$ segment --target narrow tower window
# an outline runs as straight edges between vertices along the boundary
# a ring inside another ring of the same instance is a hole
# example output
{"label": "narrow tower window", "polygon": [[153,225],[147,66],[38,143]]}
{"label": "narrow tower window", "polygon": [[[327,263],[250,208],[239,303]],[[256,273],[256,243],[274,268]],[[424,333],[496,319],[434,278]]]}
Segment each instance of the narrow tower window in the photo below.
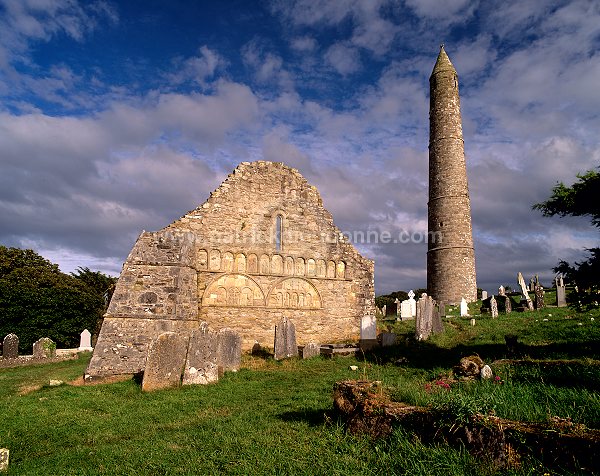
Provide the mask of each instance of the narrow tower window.
{"label": "narrow tower window", "polygon": [[282,247],[282,225],[283,217],[280,215],[277,215],[276,218],[275,242],[277,251],[281,251]]}

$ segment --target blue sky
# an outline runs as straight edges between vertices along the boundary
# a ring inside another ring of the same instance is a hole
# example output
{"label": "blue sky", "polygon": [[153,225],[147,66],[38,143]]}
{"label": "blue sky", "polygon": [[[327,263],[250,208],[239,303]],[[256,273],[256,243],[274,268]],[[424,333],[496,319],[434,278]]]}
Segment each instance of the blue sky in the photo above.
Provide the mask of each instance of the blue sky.
{"label": "blue sky", "polygon": [[[340,0],[250,1],[146,1],[0,0],[0,244],[34,249],[69,272],[81,265],[117,275],[140,230],[158,230],[203,202],[240,161],[263,160],[280,161],[297,168],[320,191],[339,228],[349,233],[373,231],[422,235],[427,227],[428,79],[442,42],[459,74],[479,287],[493,291],[501,284],[516,286],[516,273],[537,274],[548,284],[558,259],[582,259],[583,248],[597,245],[597,232],[586,219],[544,218],[530,206],[547,198],[556,181],[572,182],[576,174],[600,165],[600,3],[593,1]],[[356,243],[362,253],[375,261],[377,293],[425,286],[426,244],[417,238],[408,244]]]}

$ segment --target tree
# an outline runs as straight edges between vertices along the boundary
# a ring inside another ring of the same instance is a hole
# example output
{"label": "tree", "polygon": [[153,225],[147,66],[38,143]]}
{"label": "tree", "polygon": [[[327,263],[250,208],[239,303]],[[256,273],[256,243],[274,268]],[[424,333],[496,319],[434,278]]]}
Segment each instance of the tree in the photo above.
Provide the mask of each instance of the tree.
{"label": "tree", "polygon": [[92,285],[83,279],[60,272],[59,267],[32,251],[0,246],[0,338],[11,332],[19,336],[21,349],[28,350],[36,340],[42,337],[50,337],[60,347],[78,347],[80,333],[85,328],[94,331],[105,310],[105,302],[102,294]]}
{"label": "tree", "polygon": [[[578,181],[571,186],[565,186],[561,181],[553,188],[551,197],[546,201],[533,205],[533,209],[540,210],[544,216],[590,216],[593,226],[600,227],[600,167],[598,171],[592,170],[577,175]],[[576,303],[591,305],[597,301],[600,288],[600,248],[586,249],[591,254],[587,260],[580,262],[576,262],[572,265],[562,259],[553,270],[564,274],[567,280],[577,284],[579,291],[575,297]]]}

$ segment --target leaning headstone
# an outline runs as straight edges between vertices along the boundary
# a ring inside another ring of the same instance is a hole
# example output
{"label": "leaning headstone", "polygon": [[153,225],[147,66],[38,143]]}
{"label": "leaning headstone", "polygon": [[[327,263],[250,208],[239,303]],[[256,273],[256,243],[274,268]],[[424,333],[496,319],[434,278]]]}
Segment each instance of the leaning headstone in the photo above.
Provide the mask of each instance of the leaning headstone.
{"label": "leaning headstone", "polygon": [[482,290],[482,295],[481,297],[482,301],[487,299],[488,297],[488,292],[484,290],[483,292]]}
{"label": "leaning headstone", "polygon": [[432,298],[423,292],[423,294],[417,303],[417,309],[415,327],[415,336],[417,340],[427,340],[433,331],[433,328],[434,302]]}
{"label": "leaning headstone", "polygon": [[0,473],[4,472],[8,472],[9,462],[9,449],[4,448],[0,448]]}
{"label": "leaning headstone", "polygon": [[3,340],[3,359],[13,359],[18,357],[18,353],[19,339],[17,335],[12,333],[5,336]]}
{"label": "leaning headstone", "polygon": [[223,328],[218,331],[217,340],[217,362],[219,369],[219,374],[221,375],[226,371],[231,371],[236,372],[240,369],[241,361],[241,350],[242,340],[240,335],[232,329],[228,328]]}
{"label": "leaning headstone", "polygon": [[468,306],[465,298],[464,297],[461,299],[460,306],[460,316],[463,317],[469,316],[468,311]]}
{"label": "leaning headstone", "polygon": [[83,330],[80,336],[80,342],[78,350],[81,352],[86,351],[93,351],[93,348],[91,344],[91,333],[86,329]]}
{"label": "leaning headstone", "polygon": [[505,289],[503,285],[501,285],[498,289],[498,295],[501,296],[505,296]]}
{"label": "leaning headstone", "polygon": [[527,287],[525,283],[525,281],[521,272],[519,272],[518,275],[518,282],[521,288],[521,291],[525,300],[526,300],[528,310],[533,311],[534,309],[533,303],[528,293]]}
{"label": "leaning headstone", "polygon": [[544,292],[543,287],[538,284],[536,284],[534,289],[535,295],[535,309],[543,309],[545,306],[544,296]]}
{"label": "leaning headstone", "polygon": [[498,307],[497,302],[494,296],[492,295],[490,299],[491,317],[493,318],[497,318],[498,316]]}
{"label": "leaning headstone", "polygon": [[55,357],[56,353],[56,344],[49,338],[45,337],[37,340],[33,345],[33,355],[34,359],[42,359],[51,358]]}
{"label": "leaning headstone", "polygon": [[409,299],[408,300],[410,304],[411,311],[411,315],[413,318],[416,317],[416,302],[414,298],[415,294],[413,290],[410,290],[408,294]]}
{"label": "leaning headstone", "polygon": [[380,334],[381,338],[381,345],[382,347],[386,347],[395,345],[397,337],[395,333],[389,332],[383,332]]}
{"label": "leaning headstone", "polygon": [[297,356],[298,354],[298,350],[296,341],[295,328],[294,323],[284,316],[275,328],[275,333],[274,352],[276,360]]}
{"label": "leaning headstone", "polygon": [[302,348],[302,359],[307,359],[321,355],[320,354],[320,344],[312,342],[307,344]]}
{"label": "leaning headstone", "polygon": [[504,296],[505,302],[505,312],[506,314],[510,314],[512,311],[512,305],[511,300],[509,296]]}
{"label": "leaning headstone", "polygon": [[401,310],[400,314],[401,316],[401,320],[408,320],[413,319],[412,310],[412,306],[410,300],[405,300],[401,302],[400,306]]}
{"label": "leaning headstone", "polygon": [[142,391],[152,391],[161,389],[178,387],[181,383],[181,379],[185,364],[188,344],[188,339],[174,332],[166,332],[159,335],[149,346],[142,383]]}
{"label": "leaning headstone", "polygon": [[191,385],[198,384],[203,385],[213,383],[218,381],[219,376],[217,360],[217,333],[210,330],[207,322],[202,322],[199,329],[193,330],[190,336],[182,382],[183,385]]}

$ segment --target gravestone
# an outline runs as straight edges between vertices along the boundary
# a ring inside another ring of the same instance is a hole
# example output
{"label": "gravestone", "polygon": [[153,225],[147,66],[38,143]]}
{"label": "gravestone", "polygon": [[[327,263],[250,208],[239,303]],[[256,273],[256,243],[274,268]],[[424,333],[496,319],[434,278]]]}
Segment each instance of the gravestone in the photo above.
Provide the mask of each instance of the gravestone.
{"label": "gravestone", "polygon": [[460,316],[463,317],[469,316],[468,311],[468,305],[464,297],[461,299],[460,306]]}
{"label": "gravestone", "polygon": [[533,278],[531,278],[529,282],[529,286],[528,290],[531,292],[535,290],[535,279]]}
{"label": "gravestone", "polygon": [[545,308],[544,293],[543,287],[538,284],[536,284],[534,292],[535,292],[535,309],[541,309]]}
{"label": "gravestone", "polygon": [[475,326],[476,325],[476,321],[473,317],[470,321],[471,326]]}
{"label": "gravestone", "polygon": [[274,352],[276,360],[297,356],[298,354],[295,331],[295,327],[292,321],[285,317],[284,316],[275,328],[275,333]]}
{"label": "gravestone", "polygon": [[5,336],[3,340],[3,357],[6,359],[10,359],[17,358],[19,354],[18,353],[19,339],[17,335],[12,333]]}
{"label": "gravestone", "polygon": [[217,360],[217,333],[210,330],[207,322],[202,322],[199,329],[193,330],[190,336],[182,382],[183,385],[188,385],[199,384],[203,385],[212,383],[218,381],[219,375]]}
{"label": "gravestone", "polygon": [[521,272],[519,272],[518,275],[518,282],[521,288],[521,291],[523,296],[526,301],[527,306],[528,310],[533,311],[534,309],[533,303],[528,293],[524,278]]}
{"label": "gravestone", "polygon": [[445,305],[443,301],[440,301],[437,306],[438,307],[434,306],[433,317],[432,328],[432,332],[435,334],[443,331],[443,327],[442,318],[445,317]]}
{"label": "gravestone", "polygon": [[93,351],[93,348],[91,344],[91,333],[86,329],[83,330],[80,336],[80,342],[78,350],[81,351]]}
{"label": "gravestone", "polygon": [[434,307],[435,304],[432,298],[423,293],[417,303],[417,307],[415,327],[415,336],[417,340],[427,340],[433,331],[433,319],[435,311]]}
{"label": "gravestone", "polygon": [[159,335],[149,346],[143,378],[142,385],[142,391],[151,391],[168,388],[177,388],[180,384],[183,371],[185,366],[188,343],[188,339],[180,334],[173,332],[166,332]]}
{"label": "gravestone", "polygon": [[0,448],[0,473],[7,472],[8,472],[9,462],[9,449],[4,448]]}
{"label": "gravestone", "polygon": [[401,302],[397,297],[394,302],[396,305],[396,316],[399,317],[400,317],[401,306]]}
{"label": "gravestone", "polygon": [[498,289],[498,295],[501,296],[505,296],[505,289],[503,285],[501,285]]}
{"label": "gravestone", "polygon": [[505,312],[506,314],[510,314],[512,311],[512,305],[511,300],[509,296],[504,296],[505,302]]}
{"label": "gravestone", "polygon": [[361,324],[360,337],[361,344],[372,344],[376,343],[377,335],[376,320],[375,316],[363,316],[361,320]]}
{"label": "gravestone", "polygon": [[223,328],[218,331],[217,340],[217,362],[219,369],[219,374],[221,375],[226,371],[231,371],[236,372],[240,369],[241,361],[242,338],[237,332],[230,328]]}
{"label": "gravestone", "polygon": [[55,357],[56,353],[56,344],[49,338],[45,337],[37,340],[33,345],[33,355],[34,359],[42,359],[51,358]]}
{"label": "gravestone", "polygon": [[408,294],[409,299],[408,300],[410,304],[411,312],[411,317],[416,317],[416,302],[414,298],[415,294],[413,290],[410,290]]}
{"label": "gravestone", "polygon": [[410,300],[403,300],[400,305],[401,309],[401,320],[409,320],[413,318],[412,313],[412,306]]}
{"label": "gravestone", "polygon": [[483,379],[491,379],[493,376],[493,372],[490,366],[486,364],[481,369],[480,374],[480,378]]}
{"label": "gravestone", "polygon": [[381,309],[382,316],[385,318],[387,314],[387,305],[383,305]]}
{"label": "gravestone", "polygon": [[488,297],[488,292],[484,290],[483,292],[482,290],[482,295],[481,297],[482,301],[487,299]]}
{"label": "gravestone", "polygon": [[312,342],[307,344],[302,348],[302,357],[303,359],[307,359],[321,355],[320,354],[320,344]]}
{"label": "gravestone", "polygon": [[566,307],[566,292],[564,284],[562,275],[561,275],[555,279],[556,289],[556,307]]}
{"label": "gravestone", "polygon": [[381,338],[381,345],[382,347],[386,347],[395,345],[397,337],[395,333],[389,332],[383,332],[380,334]]}
{"label": "gravestone", "polygon": [[490,303],[491,315],[492,318],[497,318],[498,316],[498,305],[496,300],[494,296],[492,295],[490,299]]}

